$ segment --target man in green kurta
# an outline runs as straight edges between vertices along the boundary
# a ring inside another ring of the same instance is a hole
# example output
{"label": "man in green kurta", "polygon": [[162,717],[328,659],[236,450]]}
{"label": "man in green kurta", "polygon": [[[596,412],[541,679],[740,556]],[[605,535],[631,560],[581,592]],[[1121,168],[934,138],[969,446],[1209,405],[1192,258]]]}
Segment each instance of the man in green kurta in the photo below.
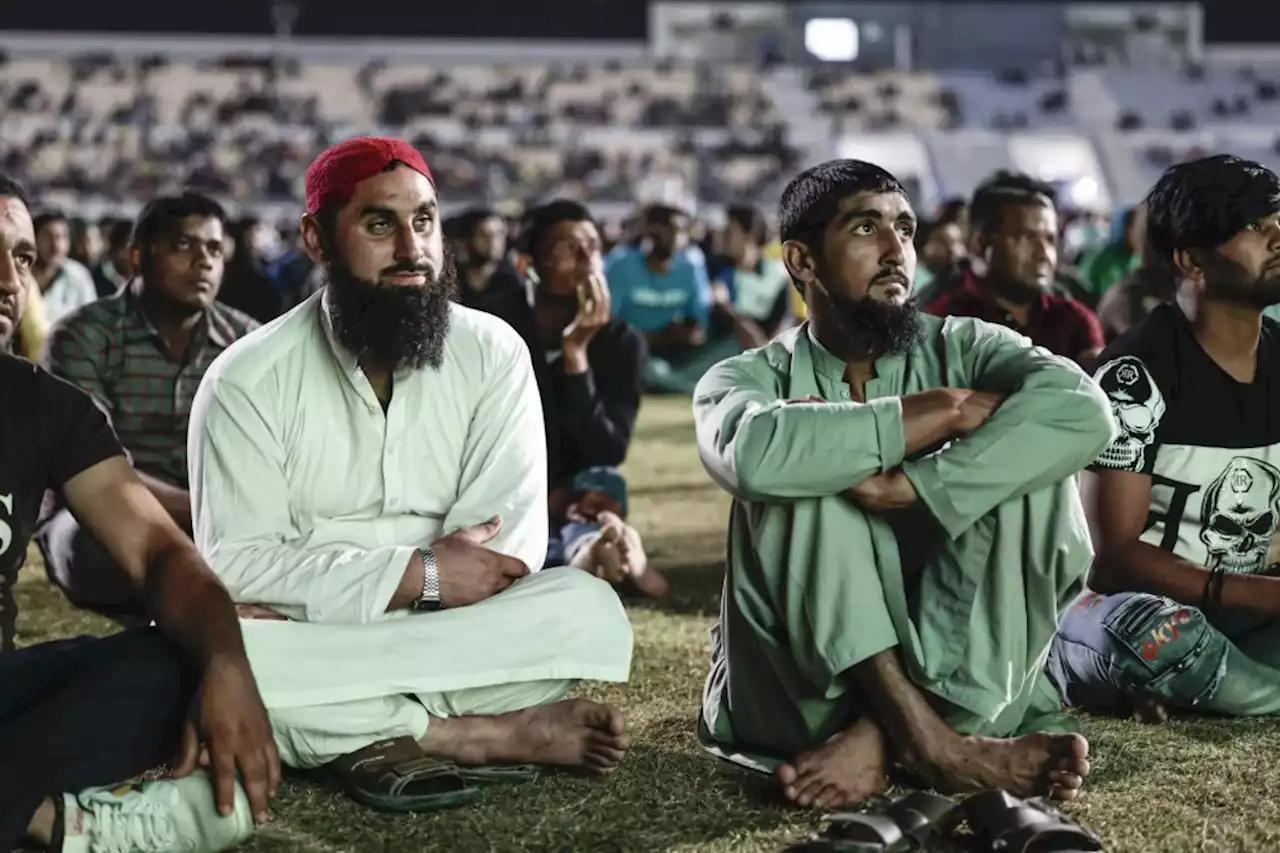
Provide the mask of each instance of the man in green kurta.
{"label": "man in green kurta", "polygon": [[699,450],[708,473],[733,495],[725,589],[699,728],[704,745],[720,756],[775,773],[791,801],[824,809],[859,801],[885,788],[890,765],[940,789],[1004,788],[1015,794],[1075,798],[1088,772],[1087,748],[1042,670],[1060,612],[1078,592],[1093,554],[1074,479],[1114,435],[1106,397],[1077,367],[1004,328],[969,318],[936,318],[920,314],[908,298],[916,261],[912,241],[917,221],[899,181],[876,165],[840,159],[806,170],[789,185],[781,200],[781,228],[787,269],[806,298],[809,320],[765,346],[721,362],[698,383],[694,404]]}

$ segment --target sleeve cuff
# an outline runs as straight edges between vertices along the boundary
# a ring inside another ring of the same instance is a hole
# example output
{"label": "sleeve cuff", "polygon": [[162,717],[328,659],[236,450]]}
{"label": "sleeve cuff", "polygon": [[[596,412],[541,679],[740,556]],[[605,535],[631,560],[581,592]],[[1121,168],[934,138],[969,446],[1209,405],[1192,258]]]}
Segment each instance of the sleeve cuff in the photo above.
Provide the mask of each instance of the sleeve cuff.
{"label": "sleeve cuff", "polygon": [[902,466],[906,451],[901,399],[897,397],[890,397],[873,400],[868,403],[872,410],[876,429],[881,461],[881,474]]}
{"label": "sleeve cuff", "polygon": [[950,499],[939,475],[936,469],[936,465],[939,454],[946,451],[940,451],[927,457],[907,462],[902,467],[904,474],[912,484],[920,500],[924,504],[946,532],[950,540],[956,539],[968,526]]}
{"label": "sleeve cuff", "polygon": [[376,582],[368,602],[370,610],[362,621],[367,623],[381,620],[386,618],[388,608],[400,584],[417,548],[416,546],[402,546],[393,548],[386,567],[381,576],[376,578]]}

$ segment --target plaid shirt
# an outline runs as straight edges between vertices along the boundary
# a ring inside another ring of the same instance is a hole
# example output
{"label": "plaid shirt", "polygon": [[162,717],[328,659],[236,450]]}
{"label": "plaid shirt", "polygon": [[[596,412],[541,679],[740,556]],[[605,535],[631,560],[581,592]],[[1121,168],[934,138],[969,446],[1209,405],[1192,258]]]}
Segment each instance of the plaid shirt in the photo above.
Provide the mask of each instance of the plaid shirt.
{"label": "plaid shirt", "polygon": [[182,363],[172,359],[164,342],[143,311],[131,286],[114,295],[88,304],[66,316],[51,330],[43,359],[44,367],[88,392],[107,413],[118,436],[136,468],[175,487],[188,488],[187,431],[193,398],[200,382],[213,360],[232,343],[259,325],[247,315],[215,302],[195,331]]}

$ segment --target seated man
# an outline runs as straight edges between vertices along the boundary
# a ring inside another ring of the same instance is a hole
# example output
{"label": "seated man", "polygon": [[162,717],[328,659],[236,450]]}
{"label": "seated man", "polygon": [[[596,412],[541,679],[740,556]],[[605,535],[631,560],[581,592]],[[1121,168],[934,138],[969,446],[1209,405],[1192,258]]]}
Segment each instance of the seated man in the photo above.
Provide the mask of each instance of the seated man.
{"label": "seated man", "polygon": [[839,159],[810,169],[791,182],[781,200],[781,228],[788,271],[805,293],[810,322],[710,370],[693,399],[699,450],[709,474],[732,494],[727,577],[699,728],[705,745],[760,769],[772,767],[791,801],[826,810],[882,791],[891,760],[927,784],[946,789],[990,788],[1069,799],[1077,795],[1088,772],[1087,747],[1041,669],[1060,609],[1078,593],[1091,553],[1073,477],[1112,437],[1104,395],[1076,366],[995,325],[972,319],[921,317],[909,299],[915,264],[915,217],[900,182],[876,165]]}
{"label": "seated man", "polygon": [[726,210],[727,222],[721,234],[723,267],[718,271],[712,286],[713,300],[711,322],[713,337],[735,339],[740,349],[762,346],[790,322],[789,301],[791,290],[789,276],[782,260],[763,257],[762,252],[768,233],[763,211],[748,205],[733,205]]}
{"label": "seated man", "polygon": [[649,595],[664,595],[668,584],[657,570],[650,568],[637,531],[626,523],[627,483],[616,468],[626,457],[644,388],[645,339],[625,321],[610,317],[610,293],[604,277],[600,234],[588,210],[576,201],[557,200],[529,212],[520,242],[537,278],[533,307],[500,313],[528,342],[542,397],[548,444],[551,538],[546,565],[572,565]]}
{"label": "seated man", "polygon": [[[299,768],[326,767],[362,803],[388,810],[428,808],[465,798],[456,770],[430,756],[466,766],[520,763],[569,765],[607,774],[629,748],[620,710],[565,695],[576,680],[626,681],[633,641],[626,615],[609,584],[573,568],[540,569],[547,550],[547,461],[541,408],[527,347],[506,323],[454,303],[456,272],[443,248],[435,187],[421,154],[402,141],[364,137],[344,142],[321,154],[308,170],[303,235],[308,253],[327,270],[327,287],[282,318],[234,344],[207,373],[192,408],[190,474],[196,542],[237,601],[271,618],[245,624],[246,643],[286,763]],[[490,767],[461,778],[500,774]]]}
{"label": "seated man", "polygon": [[689,216],[674,208],[655,204],[643,212],[643,239],[639,246],[616,248],[607,261],[605,275],[611,293],[611,315],[627,323],[645,336],[649,352],[645,370],[648,389],[655,392],[690,393],[702,373],[724,355],[709,354],[706,348],[712,298],[704,256],[688,252]]}
{"label": "seated man", "polygon": [[35,217],[34,224],[37,237],[38,255],[33,274],[40,290],[47,317],[50,323],[54,323],[70,312],[97,299],[96,287],[91,273],[84,265],[70,257],[71,240],[70,221],[62,212],[46,211]]}
{"label": "seated man", "polygon": [[[42,362],[49,371],[89,393],[109,417],[140,478],[180,527],[190,532],[191,514],[187,480],[187,423],[196,389],[213,360],[232,343],[259,324],[248,316],[215,301],[224,274],[223,237],[226,215],[215,200],[196,194],[154,199],[142,212],[135,225],[133,249],[140,276],[115,295],[76,309],[53,327]],[[132,601],[121,570],[64,507],[44,524],[36,536],[51,580],[76,604],[128,621],[142,609],[141,602]]]}
{"label": "seated man", "polygon": [[985,274],[976,276],[973,267],[965,265],[963,282],[935,297],[923,297],[925,312],[938,316],[967,316],[1005,325],[1029,337],[1033,343],[1089,367],[1104,345],[1101,328],[1094,314],[1083,304],[1052,292],[1058,265],[1058,223],[1054,190],[1050,186],[1026,176],[1000,173],[977,189],[970,207],[971,239]]}
{"label": "seated man", "polygon": [[1148,197],[1148,242],[1194,285],[1189,316],[1176,304],[1158,304],[1144,321],[1105,350],[1096,378],[1109,397],[1120,432],[1082,479],[1082,495],[1097,554],[1089,577],[1090,592],[1064,614],[1047,668],[1068,704],[1102,711],[1133,710],[1141,720],[1162,721],[1166,705],[1237,716],[1280,713],[1280,579],[1268,553],[1280,512],[1280,326],[1260,313],[1280,300],[1280,176],[1255,163],[1221,154],[1175,166],[1165,172]]}
{"label": "seated man", "polygon": [[[268,720],[251,673],[230,598],[165,511],[135,475],[107,421],[87,395],[27,361],[0,354],[0,393],[7,404],[0,425],[0,666],[0,850],[10,851],[23,842],[60,853],[173,853],[223,850],[244,840],[263,819],[280,774]],[[16,628],[13,590],[46,489],[57,489],[123,571],[133,589],[145,600],[158,626],[98,639],[85,637],[14,650]],[[0,348],[7,347],[23,313],[37,253],[33,222],[21,186],[0,174]],[[129,790],[89,789],[150,771],[171,760],[180,779],[149,782]],[[214,778],[194,769],[203,743]]]}

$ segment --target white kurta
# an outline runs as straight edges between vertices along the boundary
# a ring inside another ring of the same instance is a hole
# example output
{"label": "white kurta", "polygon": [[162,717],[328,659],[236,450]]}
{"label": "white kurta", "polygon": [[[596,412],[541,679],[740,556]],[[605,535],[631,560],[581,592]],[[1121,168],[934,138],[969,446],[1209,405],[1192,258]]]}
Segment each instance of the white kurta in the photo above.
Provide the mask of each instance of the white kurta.
{"label": "white kurta", "polygon": [[[314,735],[317,706],[326,706],[322,737],[283,732],[282,753],[290,763],[310,766],[386,736],[425,731],[426,712],[400,694],[416,692],[432,713],[495,713],[491,695],[460,703],[448,692],[499,689],[519,708],[562,695],[574,679],[625,681],[629,672],[632,634],[621,606],[609,585],[574,569],[553,569],[523,579],[506,592],[475,606],[431,614],[385,611],[415,550],[451,531],[500,514],[504,528],[486,547],[517,557],[535,571],[543,564],[548,542],[546,451],[540,400],[526,345],[507,324],[491,316],[455,304],[442,367],[396,374],[386,414],[353,356],[334,341],[322,292],[230,346],[208,369],[193,404],[189,436],[190,485],[196,545],[237,602],[266,605],[299,621],[291,623],[243,622],[245,638],[260,689],[281,735],[281,719],[292,716]],[[368,718],[381,720],[382,729],[344,732],[342,722]],[[397,706],[408,731],[386,730],[386,705]],[[361,703],[336,717],[332,703]],[[513,683],[537,684],[532,691],[511,690]]]}

